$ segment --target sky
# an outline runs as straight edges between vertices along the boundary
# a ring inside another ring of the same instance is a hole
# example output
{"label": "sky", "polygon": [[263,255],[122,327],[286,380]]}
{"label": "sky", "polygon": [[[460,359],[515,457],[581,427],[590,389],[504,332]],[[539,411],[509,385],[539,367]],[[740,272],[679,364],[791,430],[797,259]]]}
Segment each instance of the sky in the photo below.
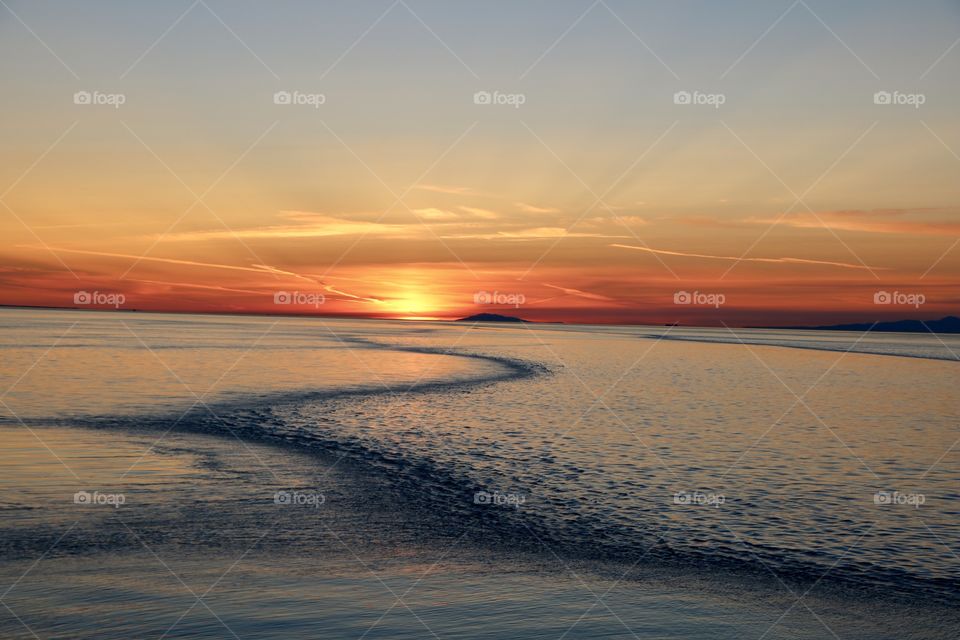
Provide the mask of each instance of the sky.
{"label": "sky", "polygon": [[104,309],[344,315],[370,317],[450,319],[485,311],[562,322],[782,326],[960,316],[960,3],[953,1],[624,2],[615,0],[466,2],[405,0],[325,2],[183,0],[155,3],[2,0],[0,15],[0,304]]}

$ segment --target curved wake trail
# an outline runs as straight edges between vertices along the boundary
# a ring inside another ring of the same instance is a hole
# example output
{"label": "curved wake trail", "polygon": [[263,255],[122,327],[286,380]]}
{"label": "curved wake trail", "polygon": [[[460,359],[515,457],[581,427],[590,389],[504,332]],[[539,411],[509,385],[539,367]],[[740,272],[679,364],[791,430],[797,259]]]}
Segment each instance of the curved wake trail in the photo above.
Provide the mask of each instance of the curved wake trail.
{"label": "curved wake trail", "polygon": [[419,379],[413,382],[390,385],[382,381],[378,384],[348,387],[333,390],[279,392],[219,401],[207,402],[201,396],[185,410],[161,411],[133,416],[108,414],[102,415],[83,414],[51,416],[0,416],[0,424],[35,426],[79,426],[91,428],[103,427],[144,429],[157,428],[190,430],[216,434],[216,429],[210,429],[207,423],[220,421],[227,426],[241,417],[269,416],[273,408],[294,404],[382,396],[401,397],[408,394],[418,394],[468,388],[514,380],[519,380],[549,373],[550,369],[542,364],[508,357],[455,351],[451,349],[386,344],[358,337],[339,337],[340,342],[357,344],[369,348],[479,360],[497,365],[502,369],[500,373],[478,377],[423,381]]}
{"label": "curved wake trail", "polygon": [[[448,445],[422,421],[416,425],[413,446],[386,442],[389,430],[367,429],[364,434],[344,427],[345,421],[338,421],[339,412],[358,413],[359,403],[388,401],[403,406],[404,399],[438,397],[440,402],[450,393],[468,393],[495,383],[529,380],[552,373],[545,365],[514,358],[456,351],[452,349],[386,344],[352,336],[343,340],[367,348],[474,359],[497,365],[497,373],[464,379],[418,381],[390,386],[385,384],[333,390],[281,393],[210,404],[199,402],[182,412],[134,416],[111,415],[29,418],[28,423],[162,433],[158,440],[171,431],[203,434],[290,447],[315,454],[335,467],[343,461],[377,480],[377,489],[396,497],[395,505],[425,538],[465,539],[478,547],[507,552],[561,556],[569,561],[608,562],[618,566],[640,566],[683,574],[739,575],[747,581],[771,582],[767,566],[750,551],[676,549],[658,535],[655,519],[642,531],[594,516],[572,515],[568,505],[554,505],[549,499],[520,508],[493,508],[476,503],[475,492],[486,487],[467,459],[453,451],[445,461],[437,449]],[[817,566],[797,561],[785,562],[776,569],[779,579],[802,588],[820,583],[869,591],[878,585],[838,571],[825,577]],[[881,576],[884,589],[906,593],[911,597],[942,597],[955,602],[959,586],[953,581],[917,581],[905,576]],[[425,434],[430,447],[422,448]],[[395,404],[380,417],[390,415]]]}

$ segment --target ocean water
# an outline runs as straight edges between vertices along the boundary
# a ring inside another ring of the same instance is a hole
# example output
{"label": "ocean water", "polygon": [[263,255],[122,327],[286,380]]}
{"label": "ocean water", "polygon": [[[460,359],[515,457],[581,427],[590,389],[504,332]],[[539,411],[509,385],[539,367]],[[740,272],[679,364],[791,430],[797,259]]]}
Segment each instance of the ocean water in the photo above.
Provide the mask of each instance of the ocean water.
{"label": "ocean water", "polygon": [[5,443],[0,483],[0,631],[4,637],[330,637],[580,637],[705,638],[956,637],[960,630],[960,448],[957,337],[749,330],[472,324],[0,310],[0,435]]}
{"label": "ocean water", "polygon": [[935,359],[960,361],[960,342],[955,334],[913,334],[878,332],[844,331],[805,331],[774,329],[747,329],[680,327],[665,327],[651,329],[647,334],[655,338],[727,344],[767,345],[809,349]]}

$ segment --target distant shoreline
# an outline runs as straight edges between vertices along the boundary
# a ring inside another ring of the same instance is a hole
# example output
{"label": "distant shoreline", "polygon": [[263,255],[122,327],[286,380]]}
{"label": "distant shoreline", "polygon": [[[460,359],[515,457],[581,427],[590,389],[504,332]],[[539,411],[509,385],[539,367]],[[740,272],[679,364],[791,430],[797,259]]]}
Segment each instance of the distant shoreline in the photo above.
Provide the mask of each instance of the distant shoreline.
{"label": "distant shoreline", "polygon": [[[654,322],[646,323],[616,323],[541,321],[523,319],[507,320],[503,322],[545,325],[590,326],[619,326],[656,327],[702,329],[727,327],[737,329],[818,331],[847,331],[934,334],[943,333],[947,334],[960,333],[960,317],[947,316],[938,320],[907,320],[813,326],[771,326],[668,324]],[[199,311],[124,309],[31,305],[0,304],[0,309],[9,309],[90,312],[111,312],[167,315],[210,316],[271,317],[308,319],[312,318],[404,322],[433,322],[444,323],[471,322],[474,315],[463,318],[441,318],[423,320],[344,314],[288,313],[270,313],[251,311]],[[956,322],[957,329],[935,330],[945,321]],[[912,326],[920,328],[890,328],[898,325]],[[501,322],[497,320],[476,320],[476,322]]]}
{"label": "distant shoreline", "polygon": [[877,332],[884,333],[953,334],[960,333],[960,318],[953,316],[947,316],[937,320],[907,320],[867,323],[855,323],[809,327],[755,327],[765,329],[796,330],[835,331]]}

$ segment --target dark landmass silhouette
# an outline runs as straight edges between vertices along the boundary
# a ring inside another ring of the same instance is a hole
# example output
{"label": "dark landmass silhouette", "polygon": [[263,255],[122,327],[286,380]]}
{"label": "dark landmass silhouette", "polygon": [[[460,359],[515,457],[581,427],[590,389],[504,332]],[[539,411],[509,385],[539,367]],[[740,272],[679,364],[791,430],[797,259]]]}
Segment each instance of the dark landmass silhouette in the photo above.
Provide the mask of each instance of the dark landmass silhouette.
{"label": "dark landmass silhouette", "polygon": [[518,317],[502,315],[493,313],[480,313],[456,320],[459,322],[500,322],[523,323],[532,322]]}
{"label": "dark landmass silhouette", "polygon": [[948,316],[941,319],[925,321],[915,320],[906,320],[886,322],[845,324],[828,326],[806,327],[797,327],[806,329],[823,330],[848,331],[904,332],[919,333],[960,333],[960,318],[953,316]]}

